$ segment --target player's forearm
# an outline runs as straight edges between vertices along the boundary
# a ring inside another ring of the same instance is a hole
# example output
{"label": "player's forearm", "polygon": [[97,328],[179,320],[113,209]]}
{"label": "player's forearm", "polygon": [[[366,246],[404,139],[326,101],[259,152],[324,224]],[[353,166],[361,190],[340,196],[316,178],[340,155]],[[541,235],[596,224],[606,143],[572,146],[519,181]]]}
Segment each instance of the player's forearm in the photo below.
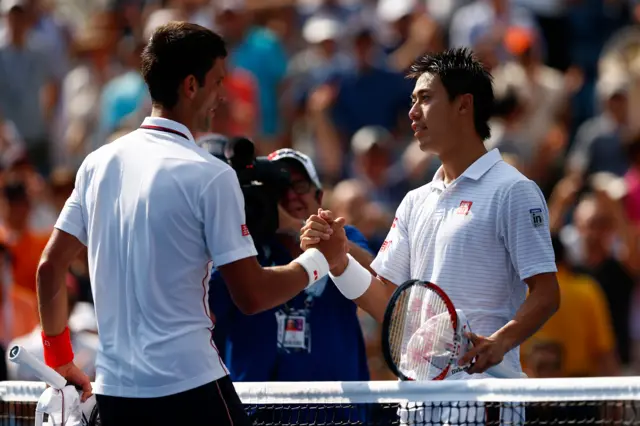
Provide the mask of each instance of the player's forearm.
{"label": "player's forearm", "polygon": [[256,314],[280,305],[288,301],[305,289],[309,281],[308,275],[304,268],[300,265],[292,262],[287,265],[262,268],[258,276],[249,283],[245,283],[245,290],[240,292],[232,292],[231,295],[235,303],[244,314],[251,315]]}
{"label": "player's forearm", "polygon": [[383,321],[386,308],[396,287],[392,284],[388,284],[376,277],[372,276],[371,284],[365,293],[354,301],[358,306],[374,318],[378,323],[382,323]]}
{"label": "player's forearm", "polygon": [[39,308],[39,312],[42,329],[47,336],[56,336],[63,332],[67,325],[68,313],[68,303],[67,292],[65,283],[67,271],[66,268],[62,268],[50,262],[44,261],[39,264],[36,277],[37,283],[37,293]]}
{"label": "player's forearm", "polygon": [[543,286],[531,289],[530,294],[517,312],[514,318],[492,336],[501,342],[506,352],[518,346],[528,338],[538,331],[543,324],[556,312],[559,306],[559,293],[556,282],[556,286]]}

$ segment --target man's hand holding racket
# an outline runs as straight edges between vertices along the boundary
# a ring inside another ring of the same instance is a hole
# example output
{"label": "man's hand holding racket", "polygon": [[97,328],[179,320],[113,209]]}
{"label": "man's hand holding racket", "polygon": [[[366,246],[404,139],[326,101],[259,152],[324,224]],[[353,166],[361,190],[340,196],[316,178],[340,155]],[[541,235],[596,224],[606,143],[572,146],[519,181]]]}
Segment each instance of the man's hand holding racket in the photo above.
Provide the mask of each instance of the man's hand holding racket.
{"label": "man's hand holding racket", "polygon": [[471,365],[467,371],[469,374],[482,373],[488,369],[501,363],[505,355],[508,351],[498,338],[493,336],[489,337],[480,336],[471,332],[465,334],[474,346],[459,359],[458,365]]}

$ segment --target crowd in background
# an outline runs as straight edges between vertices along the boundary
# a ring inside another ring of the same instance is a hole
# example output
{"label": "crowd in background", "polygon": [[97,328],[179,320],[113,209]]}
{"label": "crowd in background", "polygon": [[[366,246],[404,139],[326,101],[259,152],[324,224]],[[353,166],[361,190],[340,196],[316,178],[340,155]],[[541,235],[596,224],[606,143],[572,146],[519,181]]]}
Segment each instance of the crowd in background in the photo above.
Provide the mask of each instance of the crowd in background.
{"label": "crowd in background", "polygon": [[[226,100],[213,118],[210,131],[196,136],[203,141],[215,134],[253,139],[260,156],[282,147],[292,147],[312,156],[326,192],[323,203],[365,235],[374,254],[379,249],[405,192],[429,182],[439,165],[438,159],[421,152],[413,141],[408,114],[413,83],[403,75],[416,56],[458,46],[469,46],[493,73],[496,98],[487,149],[500,148],[503,158],[539,184],[547,198],[562,295],[563,307],[520,351],[529,376],[552,377],[640,374],[640,205],[640,2],[633,0],[0,0],[0,282],[1,288],[0,337],[3,348],[17,341],[37,352],[40,342],[34,279],[39,258],[66,198],[73,189],[76,169],[88,153],[138,126],[151,109],[147,89],[138,71],[139,55],[153,29],[170,20],[192,21],[221,33],[228,43]],[[70,321],[77,363],[91,374],[97,345],[86,252],[72,266],[68,278]],[[393,379],[381,356],[379,326],[366,314],[360,315],[372,380]],[[35,380],[31,373],[6,365],[8,379]]]}

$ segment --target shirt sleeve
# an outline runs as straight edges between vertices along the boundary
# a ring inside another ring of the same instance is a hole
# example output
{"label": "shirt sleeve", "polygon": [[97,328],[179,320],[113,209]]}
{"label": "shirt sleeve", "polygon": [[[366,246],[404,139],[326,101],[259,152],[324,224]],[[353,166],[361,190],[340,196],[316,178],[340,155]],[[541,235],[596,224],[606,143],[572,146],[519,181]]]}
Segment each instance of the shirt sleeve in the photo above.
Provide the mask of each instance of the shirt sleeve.
{"label": "shirt sleeve", "polygon": [[399,285],[410,279],[410,250],[408,226],[410,214],[410,195],[407,194],[396,211],[396,215],[387,236],[371,266],[372,269],[380,276],[390,281],[396,285]]}
{"label": "shirt sleeve", "polygon": [[216,268],[241,259],[258,255],[246,223],[244,200],[236,174],[232,169],[227,169],[215,177],[205,188],[201,197],[202,203],[201,207],[204,224],[204,234],[209,254]]}
{"label": "shirt sleeve", "polygon": [[76,176],[75,185],[71,195],[66,201],[64,206],[54,226],[56,228],[74,236],[86,246],[88,241],[88,237],[84,211],[83,198],[85,191],[85,175],[86,171],[85,160],[79,169]]}
{"label": "shirt sleeve", "polygon": [[532,180],[522,180],[515,183],[509,190],[501,204],[498,218],[499,222],[498,226],[500,235],[510,255],[512,265],[522,281],[523,280],[542,273],[557,272],[549,227],[549,216],[547,206],[543,195],[537,185]]}

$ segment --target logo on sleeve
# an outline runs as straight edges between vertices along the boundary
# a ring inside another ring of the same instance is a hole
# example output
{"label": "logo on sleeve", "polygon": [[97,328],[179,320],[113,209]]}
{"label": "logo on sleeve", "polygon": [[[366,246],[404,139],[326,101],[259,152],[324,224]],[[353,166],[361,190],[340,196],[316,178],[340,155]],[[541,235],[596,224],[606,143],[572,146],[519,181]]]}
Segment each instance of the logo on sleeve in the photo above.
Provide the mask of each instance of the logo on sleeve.
{"label": "logo on sleeve", "polygon": [[544,221],[543,212],[541,208],[537,208],[533,209],[529,210],[530,213],[533,226],[537,228],[544,225]]}
{"label": "logo on sleeve", "polygon": [[249,236],[250,234],[249,230],[246,224],[242,224],[241,226],[242,236]]}
{"label": "logo on sleeve", "polygon": [[381,252],[383,252],[387,250],[388,249],[392,242],[391,240],[387,240],[383,242],[379,250]]}

